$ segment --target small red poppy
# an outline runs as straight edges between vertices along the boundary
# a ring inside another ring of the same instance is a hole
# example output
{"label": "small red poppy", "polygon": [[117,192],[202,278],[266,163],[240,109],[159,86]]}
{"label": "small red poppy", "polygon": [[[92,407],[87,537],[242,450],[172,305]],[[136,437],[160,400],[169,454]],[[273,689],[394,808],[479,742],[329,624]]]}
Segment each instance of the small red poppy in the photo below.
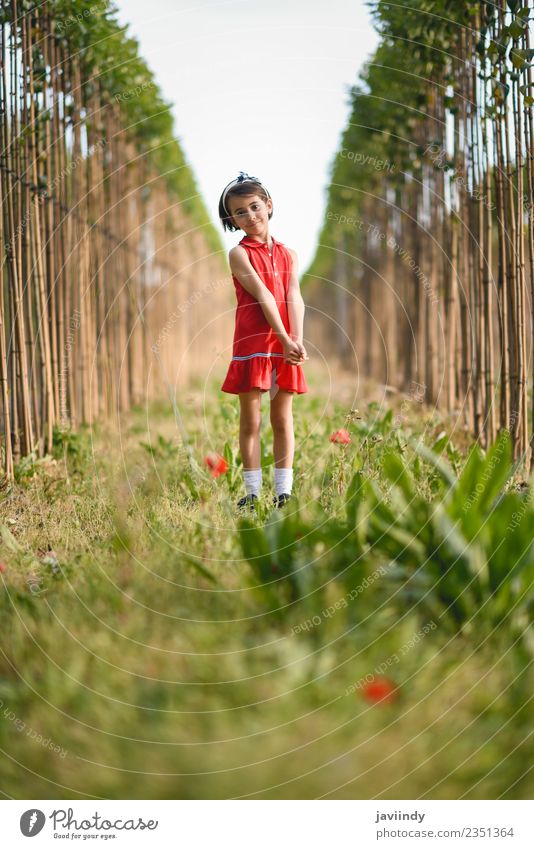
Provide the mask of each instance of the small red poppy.
{"label": "small red poppy", "polygon": [[347,444],[351,441],[350,435],[346,429],[339,429],[331,434],[329,440],[336,443]]}
{"label": "small red poppy", "polygon": [[213,452],[205,456],[205,463],[209,468],[213,477],[217,477],[227,472],[229,467],[227,461],[220,455]]}
{"label": "small red poppy", "polygon": [[2,573],[6,572],[7,568],[7,566],[2,562],[0,562],[0,573]]}
{"label": "small red poppy", "polygon": [[385,702],[390,703],[396,698],[398,686],[392,680],[382,676],[376,676],[370,681],[366,681],[362,688],[362,694],[367,700],[373,703]]}

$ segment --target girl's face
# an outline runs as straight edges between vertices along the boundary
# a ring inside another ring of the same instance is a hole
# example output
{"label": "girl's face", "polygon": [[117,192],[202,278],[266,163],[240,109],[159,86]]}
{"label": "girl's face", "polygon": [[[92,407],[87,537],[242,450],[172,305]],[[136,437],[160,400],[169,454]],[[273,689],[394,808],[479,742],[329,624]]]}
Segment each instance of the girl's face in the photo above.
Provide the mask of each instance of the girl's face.
{"label": "girl's face", "polygon": [[257,195],[253,194],[251,195],[236,197],[230,197],[228,203],[228,209],[234,224],[246,233],[251,235],[263,233],[267,230],[269,218],[269,214],[272,210],[272,202],[269,198],[266,202]]}

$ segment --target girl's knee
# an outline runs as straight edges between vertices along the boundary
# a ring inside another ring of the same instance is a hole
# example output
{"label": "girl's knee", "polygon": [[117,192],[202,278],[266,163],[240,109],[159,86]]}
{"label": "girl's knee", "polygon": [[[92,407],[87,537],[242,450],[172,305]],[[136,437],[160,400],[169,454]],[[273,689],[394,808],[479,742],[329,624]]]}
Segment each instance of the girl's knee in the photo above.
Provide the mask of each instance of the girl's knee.
{"label": "girl's knee", "polygon": [[245,414],[242,414],[240,421],[240,427],[241,433],[247,436],[255,436],[260,432],[261,426],[261,414],[257,411],[249,411]]}
{"label": "girl's knee", "polygon": [[293,420],[291,411],[288,413],[281,413],[277,411],[276,413],[271,413],[270,419],[273,432],[283,434],[292,431],[293,427]]}

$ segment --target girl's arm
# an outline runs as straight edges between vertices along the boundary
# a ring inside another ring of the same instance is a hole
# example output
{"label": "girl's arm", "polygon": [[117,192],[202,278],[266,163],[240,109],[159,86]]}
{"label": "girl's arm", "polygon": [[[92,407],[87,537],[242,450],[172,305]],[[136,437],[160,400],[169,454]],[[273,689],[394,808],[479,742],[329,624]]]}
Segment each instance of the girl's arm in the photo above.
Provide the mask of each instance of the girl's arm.
{"label": "girl's arm", "polygon": [[303,346],[303,326],[305,310],[305,305],[300,290],[298,275],[298,261],[296,252],[289,248],[292,258],[292,269],[289,282],[287,300],[288,310],[291,332],[291,338],[299,344],[303,351],[305,358],[307,358],[305,350]]}
{"label": "girl's arm", "polygon": [[299,348],[287,332],[283,323],[274,297],[270,291],[264,284],[251,264],[244,248],[237,246],[229,251],[229,262],[231,270],[245,289],[258,301],[269,324],[282,345],[286,360],[299,360]]}

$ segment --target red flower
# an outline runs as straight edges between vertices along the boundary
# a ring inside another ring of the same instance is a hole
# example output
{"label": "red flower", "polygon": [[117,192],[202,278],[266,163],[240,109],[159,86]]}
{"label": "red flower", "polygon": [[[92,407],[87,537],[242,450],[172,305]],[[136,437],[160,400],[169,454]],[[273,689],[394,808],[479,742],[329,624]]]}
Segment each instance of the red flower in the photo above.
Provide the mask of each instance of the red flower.
{"label": "red flower", "polygon": [[350,435],[346,429],[339,429],[331,434],[329,440],[336,443],[347,444],[351,441]]}
{"label": "red flower", "polygon": [[396,698],[397,692],[397,686],[392,680],[382,676],[375,676],[372,680],[365,683],[361,689],[364,696],[367,700],[373,703],[385,702],[390,703]]}
{"label": "red flower", "polygon": [[205,462],[211,471],[211,475],[215,478],[227,472],[229,467],[228,464],[224,458],[218,454],[212,452],[205,457]]}
{"label": "red flower", "polygon": [[0,573],[2,573],[6,572],[7,568],[7,566],[2,562],[0,562]]}

